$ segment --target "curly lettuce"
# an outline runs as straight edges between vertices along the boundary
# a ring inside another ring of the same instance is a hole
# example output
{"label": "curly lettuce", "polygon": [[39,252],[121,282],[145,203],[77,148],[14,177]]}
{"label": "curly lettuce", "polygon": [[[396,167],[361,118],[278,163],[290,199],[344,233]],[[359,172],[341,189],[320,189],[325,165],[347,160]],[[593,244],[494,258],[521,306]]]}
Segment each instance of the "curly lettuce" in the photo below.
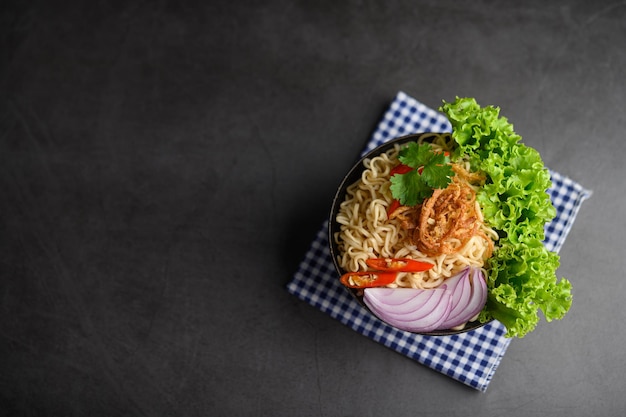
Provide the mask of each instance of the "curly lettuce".
{"label": "curly lettuce", "polygon": [[474,98],[458,98],[452,103],[444,102],[440,109],[446,115],[452,126],[452,137],[457,145],[451,159],[469,158],[472,170],[483,172],[487,179],[476,195],[487,224],[498,232],[500,238],[492,256],[486,266],[489,272],[487,283],[489,291],[488,301],[479,318],[483,323],[495,318],[507,327],[506,337],[521,337],[534,330],[539,320],[538,312],[542,312],[547,322],[563,318],[571,306],[571,283],[565,279],[558,280],[555,274],[560,262],[558,254],[548,251],[543,244],[545,224],[554,218],[556,211],[546,191],[551,185],[550,175],[537,151],[521,143],[521,137],[514,132],[513,125],[504,117],[499,116],[500,109],[492,106],[480,107]]}

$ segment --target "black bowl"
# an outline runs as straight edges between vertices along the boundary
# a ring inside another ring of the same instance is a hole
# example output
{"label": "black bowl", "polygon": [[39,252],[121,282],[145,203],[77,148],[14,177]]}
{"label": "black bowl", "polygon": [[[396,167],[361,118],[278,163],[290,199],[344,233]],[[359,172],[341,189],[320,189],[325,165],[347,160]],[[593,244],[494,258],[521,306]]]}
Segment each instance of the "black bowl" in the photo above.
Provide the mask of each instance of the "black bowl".
{"label": "black bowl", "polygon": [[[364,160],[373,158],[391,149],[397,144],[401,145],[410,142],[414,142],[432,135],[432,133],[421,133],[403,136],[391,140],[370,151],[360,159],[353,166],[344,178],[337,191],[333,200],[330,214],[328,230],[328,237],[330,244],[330,253],[336,270],[340,276],[348,272],[339,266],[337,259],[339,252],[337,245],[334,238],[335,233],[339,231],[340,225],[335,221],[341,203],[345,200],[346,192],[347,187],[354,183],[360,178],[364,168]],[[430,332],[418,333],[423,335],[440,336],[454,335],[470,331],[483,326],[487,323],[477,321],[467,323],[463,329],[459,330],[439,330]],[[345,287],[356,299],[364,308],[374,315],[367,307],[363,301],[363,294],[361,290]]]}

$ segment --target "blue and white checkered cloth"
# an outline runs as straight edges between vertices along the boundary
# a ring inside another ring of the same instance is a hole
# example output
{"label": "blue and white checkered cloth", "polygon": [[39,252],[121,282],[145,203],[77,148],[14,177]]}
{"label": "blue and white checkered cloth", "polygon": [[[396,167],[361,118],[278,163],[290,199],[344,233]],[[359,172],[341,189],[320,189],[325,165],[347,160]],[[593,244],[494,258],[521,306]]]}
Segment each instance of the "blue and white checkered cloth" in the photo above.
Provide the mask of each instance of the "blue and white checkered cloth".
{"label": "blue and white checkered cloth", "polygon": [[[478,329],[452,336],[422,336],[396,329],[384,323],[369,313],[340,284],[330,254],[327,233],[328,221],[325,221],[317,234],[294,276],[287,286],[289,292],[331,316],[361,334],[426,366],[480,391],[486,390],[511,340],[504,337],[506,329],[500,322],[494,321]],[[396,137],[414,133],[451,131],[451,127],[446,117],[400,91],[391,104],[363,152],[364,154],[383,143]],[[590,196],[590,192],[577,183],[551,170],[552,185],[549,193],[557,212],[556,218],[546,226],[545,245],[550,251],[559,251],[574,221],[582,202]]]}

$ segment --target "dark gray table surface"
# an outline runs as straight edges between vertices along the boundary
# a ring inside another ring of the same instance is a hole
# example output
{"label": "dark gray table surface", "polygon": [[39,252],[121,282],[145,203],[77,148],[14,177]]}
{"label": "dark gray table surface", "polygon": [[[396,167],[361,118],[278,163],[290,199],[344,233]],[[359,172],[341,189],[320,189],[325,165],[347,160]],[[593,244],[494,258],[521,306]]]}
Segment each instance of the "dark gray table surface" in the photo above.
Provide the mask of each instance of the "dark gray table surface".
{"label": "dark gray table surface", "polygon": [[[625,217],[626,189],[626,6],[625,2],[544,0],[523,2],[389,1],[204,1],[2,2],[0,22],[0,416],[469,416],[618,416],[626,407]],[[328,211],[335,188],[364,145],[392,98],[400,89],[433,108],[460,95],[474,97],[483,105],[498,105],[528,145],[540,151],[546,165],[592,189],[561,252],[559,274],[574,283],[574,303],[565,320],[540,324],[535,332],[511,344],[486,393],[480,393],[365,338],[287,293],[285,287]]]}

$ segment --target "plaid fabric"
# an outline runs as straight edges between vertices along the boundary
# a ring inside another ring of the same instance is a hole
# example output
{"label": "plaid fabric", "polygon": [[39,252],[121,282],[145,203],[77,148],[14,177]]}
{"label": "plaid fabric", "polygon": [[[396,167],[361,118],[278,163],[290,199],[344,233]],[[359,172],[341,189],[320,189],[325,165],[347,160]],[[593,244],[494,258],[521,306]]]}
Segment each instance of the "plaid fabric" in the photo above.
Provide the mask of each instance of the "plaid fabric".
{"label": "plaid fabric", "polygon": [[[328,220],[320,229],[290,283],[286,286],[289,292],[331,316],[361,334],[426,366],[480,391],[486,390],[511,340],[504,337],[506,330],[502,324],[495,321],[473,331],[451,336],[421,336],[393,328],[367,312],[340,284],[331,258],[327,233]],[[432,131],[437,132],[450,131],[450,126],[445,116],[425,106],[403,92],[399,92],[391,104],[364,150],[364,154],[390,139],[407,134]],[[557,216],[546,228],[546,246],[549,250],[559,251],[574,221],[580,204],[592,194],[573,181],[555,172],[551,172],[553,184],[549,192],[557,211]]]}

